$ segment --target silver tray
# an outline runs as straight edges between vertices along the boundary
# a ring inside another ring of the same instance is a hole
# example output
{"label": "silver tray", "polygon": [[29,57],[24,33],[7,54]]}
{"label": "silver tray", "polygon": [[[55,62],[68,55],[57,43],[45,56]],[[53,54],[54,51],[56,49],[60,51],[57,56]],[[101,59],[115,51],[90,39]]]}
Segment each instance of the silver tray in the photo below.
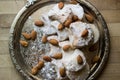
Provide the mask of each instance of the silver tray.
{"label": "silver tray", "polygon": [[[32,16],[37,18],[38,16],[38,15],[34,13],[36,12],[42,8],[43,7],[47,5],[53,4],[61,1],[65,1],[66,2],[70,0],[28,0],[27,4],[21,9],[15,18],[12,24],[10,31],[9,45],[9,49],[11,57],[12,60],[14,64],[16,69],[21,73],[25,80],[42,80],[36,76],[32,75],[30,72],[31,67],[27,64],[26,63],[24,60],[23,53],[22,55],[21,50],[20,46],[19,41],[21,38],[21,33],[24,28],[25,25],[29,18],[29,16]],[[93,67],[90,68],[90,72],[88,77],[87,80],[93,80],[97,78],[97,77],[102,71],[108,59],[109,54],[110,50],[110,42],[109,33],[106,23],[104,19],[98,10],[89,2],[85,0],[77,0],[84,9],[85,12],[87,13],[91,13],[94,17],[96,21],[96,23],[99,29],[100,33],[99,45],[99,49],[97,51],[97,56],[98,54],[101,58],[101,61],[91,66]]]}

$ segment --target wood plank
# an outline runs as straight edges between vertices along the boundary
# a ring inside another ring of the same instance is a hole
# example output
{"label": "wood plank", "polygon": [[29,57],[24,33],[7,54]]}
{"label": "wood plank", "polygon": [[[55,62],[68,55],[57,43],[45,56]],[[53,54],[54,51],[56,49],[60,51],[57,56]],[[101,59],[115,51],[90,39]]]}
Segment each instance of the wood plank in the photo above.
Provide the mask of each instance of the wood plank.
{"label": "wood plank", "polygon": [[17,14],[0,14],[0,27],[10,27],[16,15]]}
{"label": "wood plank", "polygon": [[0,68],[13,67],[13,63],[12,62],[9,54],[5,55],[0,55]]}
{"label": "wood plank", "polygon": [[90,2],[99,10],[115,10],[120,9],[120,0],[87,0]]}
{"label": "wood plank", "polygon": [[8,40],[0,40],[0,55],[1,55],[9,54],[9,50],[8,47],[9,49],[8,44]]}
{"label": "wood plank", "polygon": [[8,40],[9,38],[9,29],[11,28],[0,28],[0,40]]}
{"label": "wood plank", "polygon": [[4,0],[0,1],[0,14],[9,14],[7,13],[11,14],[15,14],[25,5],[26,1],[24,0],[14,0],[10,1],[12,0],[9,0],[5,1],[7,0]]}
{"label": "wood plank", "polygon": [[116,63],[111,64],[113,63],[109,64],[107,64],[105,68],[102,72],[98,79],[99,80],[119,80],[120,78],[120,64]]}
{"label": "wood plank", "polygon": [[120,23],[108,23],[108,25],[107,23],[110,34],[111,37],[116,36],[118,36],[119,38],[120,34]]}
{"label": "wood plank", "polygon": [[0,68],[0,79],[3,80],[11,80],[10,77],[11,79],[11,74],[10,76],[11,72],[10,68]]}
{"label": "wood plank", "polygon": [[[10,77],[11,75],[10,80],[24,80],[24,79],[18,71],[14,68],[10,68],[11,72],[11,73]],[[15,76],[15,77],[14,78],[14,76]]]}
{"label": "wood plank", "polygon": [[119,23],[120,21],[120,14],[119,16],[120,10],[102,10],[100,11],[103,16],[105,19],[107,23]]}

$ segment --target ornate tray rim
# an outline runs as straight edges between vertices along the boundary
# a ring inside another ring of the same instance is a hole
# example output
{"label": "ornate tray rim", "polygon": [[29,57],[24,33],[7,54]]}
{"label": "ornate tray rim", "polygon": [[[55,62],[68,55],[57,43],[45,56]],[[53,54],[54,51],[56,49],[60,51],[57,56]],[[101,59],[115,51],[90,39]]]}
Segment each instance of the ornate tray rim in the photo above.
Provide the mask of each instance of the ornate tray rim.
{"label": "ornate tray rim", "polygon": [[[110,38],[109,31],[107,27],[107,25],[104,19],[101,14],[89,1],[83,0],[77,0],[84,3],[90,7],[95,13],[97,15],[98,15],[99,18],[101,23],[104,30],[104,39],[105,37],[104,42],[104,44],[105,48],[104,46],[105,50],[104,53],[103,58],[102,58],[100,63],[96,70],[86,79],[88,80],[92,80],[96,79],[99,74],[100,74],[104,67],[107,62],[109,56],[110,50]],[[38,79],[37,77],[30,75],[32,74],[27,73],[24,71],[22,69],[18,63],[17,62],[15,56],[13,46],[14,48],[13,42],[14,30],[17,23],[17,22],[21,16],[22,16],[25,11],[26,11],[31,7],[41,1],[42,0],[32,0],[32,2],[28,1],[26,5],[19,11],[13,22],[11,26],[10,32],[9,43],[9,50],[12,61],[15,67],[22,75],[25,79],[26,80],[34,80],[31,78],[35,78],[36,80],[40,80],[42,79]]]}

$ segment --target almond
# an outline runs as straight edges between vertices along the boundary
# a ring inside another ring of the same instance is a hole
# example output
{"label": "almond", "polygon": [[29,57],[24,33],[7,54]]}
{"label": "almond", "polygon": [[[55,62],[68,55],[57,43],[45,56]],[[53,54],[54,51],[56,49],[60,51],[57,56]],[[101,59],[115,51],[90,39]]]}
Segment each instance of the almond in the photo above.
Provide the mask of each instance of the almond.
{"label": "almond", "polygon": [[92,62],[93,64],[98,62],[102,59],[100,57],[96,55],[96,56],[93,57]]}
{"label": "almond", "polygon": [[43,59],[46,61],[51,62],[52,61],[51,57],[47,56],[43,56]]}
{"label": "almond", "polygon": [[31,38],[30,34],[26,33],[22,33],[22,35],[23,35],[25,39],[30,40]]}
{"label": "almond", "polygon": [[64,27],[61,23],[58,25],[58,30],[62,30]]}
{"label": "almond", "polygon": [[36,66],[31,69],[31,73],[34,75],[38,73],[38,68]]}
{"label": "almond", "polygon": [[64,52],[65,51],[69,50],[70,47],[71,49],[71,46],[70,45],[66,45],[64,46],[63,47]]}
{"label": "almond", "polygon": [[43,35],[45,36],[42,36],[42,42],[45,43],[47,42],[47,36]]}
{"label": "almond", "polygon": [[42,69],[43,65],[44,67],[44,63],[41,59],[36,66],[39,70]]}
{"label": "almond", "polygon": [[40,27],[44,25],[44,22],[40,20],[36,20],[34,24],[35,24],[35,25]]}
{"label": "almond", "polygon": [[61,77],[65,77],[66,75],[66,69],[63,67],[59,69],[59,73]]}
{"label": "almond", "polygon": [[77,59],[78,64],[82,64],[83,62],[83,60],[81,56],[79,55],[78,54]]}
{"label": "almond", "polygon": [[70,27],[69,26],[72,22],[72,20],[73,19],[69,18],[64,22],[64,26],[66,27]]}
{"label": "almond", "polygon": [[31,35],[31,39],[34,40],[35,40],[37,36],[37,32],[33,30],[32,29]]}
{"label": "almond", "polygon": [[73,21],[77,21],[79,19],[78,16],[74,15],[72,17]]}
{"label": "almond", "polygon": [[59,9],[62,9],[64,7],[64,3],[63,2],[59,2],[58,5]]}
{"label": "almond", "polygon": [[27,47],[28,46],[28,42],[23,40],[20,40],[20,44],[24,47]]}
{"label": "almond", "polygon": [[93,23],[94,20],[92,16],[88,14],[85,14],[86,19],[91,23]]}
{"label": "almond", "polygon": [[73,0],[69,2],[71,3],[69,4],[75,4],[79,3],[75,0]]}
{"label": "almond", "polygon": [[84,37],[88,36],[88,30],[86,29],[82,32],[81,36]]}
{"label": "almond", "polygon": [[62,53],[57,53],[52,56],[52,57],[56,59],[61,59],[62,57]]}
{"label": "almond", "polygon": [[53,45],[57,46],[58,45],[58,41],[55,39],[50,39],[49,42],[50,43]]}

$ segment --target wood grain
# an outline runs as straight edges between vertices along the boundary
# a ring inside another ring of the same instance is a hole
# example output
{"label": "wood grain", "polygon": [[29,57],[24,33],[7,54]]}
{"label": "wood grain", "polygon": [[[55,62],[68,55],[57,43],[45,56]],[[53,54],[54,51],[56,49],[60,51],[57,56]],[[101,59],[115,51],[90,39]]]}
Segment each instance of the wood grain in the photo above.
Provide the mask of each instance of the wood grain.
{"label": "wood grain", "polygon": [[[99,80],[119,80],[120,78],[120,14],[120,0],[89,0],[89,2],[91,2],[101,13],[104,17],[107,23],[109,29],[111,42],[111,54],[110,52],[108,63],[107,63],[105,68],[100,75],[98,79]],[[23,6],[26,1],[24,0],[0,0],[0,79],[3,80],[25,80],[19,74],[13,66],[12,61],[11,61],[8,49],[8,45],[9,33],[10,26],[16,14]]]}

